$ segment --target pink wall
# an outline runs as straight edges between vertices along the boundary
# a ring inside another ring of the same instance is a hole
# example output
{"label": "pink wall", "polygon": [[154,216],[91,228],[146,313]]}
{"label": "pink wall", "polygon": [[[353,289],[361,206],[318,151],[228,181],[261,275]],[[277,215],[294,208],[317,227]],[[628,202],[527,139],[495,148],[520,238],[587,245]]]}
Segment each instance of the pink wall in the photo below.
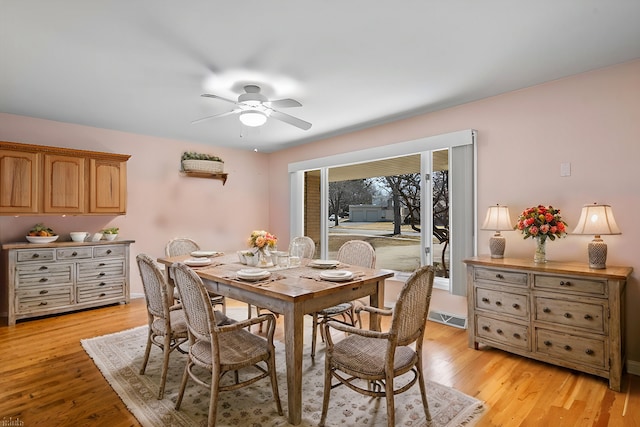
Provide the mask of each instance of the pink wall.
{"label": "pink wall", "polygon": [[[279,152],[271,156],[270,189],[275,198],[271,208],[271,227],[285,230],[289,216],[279,208],[287,203],[287,195],[274,191],[288,186],[287,167],[289,163],[465,129],[476,129],[478,133],[478,201],[479,221],[483,221],[487,206],[498,203],[508,205],[513,220],[525,208],[539,204],[551,205],[561,209],[571,231],[578,220],[582,205],[594,202],[607,203],[612,206],[622,235],[602,236],[609,248],[608,265],[631,265],[635,269],[627,288],[627,337],[629,358],[635,361],[635,367],[640,373],[640,312],[635,308],[640,300],[640,222],[636,219],[640,208],[640,136],[640,59],[632,62],[587,73],[444,110],[317,142]],[[586,247],[592,236],[571,235],[547,244],[547,255],[550,260],[587,262]],[[507,240],[507,257],[533,257],[534,243],[514,231],[503,232]],[[489,231],[478,231],[479,254],[488,254]],[[571,162],[571,177],[560,177],[561,162]]]}
{"label": "pink wall", "polygon": [[[628,285],[627,334],[630,360],[640,361],[640,312],[634,309],[640,299],[640,259],[637,255],[640,224],[635,218],[640,209],[638,190],[640,171],[636,163],[640,156],[640,60],[517,91],[452,108],[285,150],[269,155],[126,133],[5,114],[0,114],[0,140],[132,154],[128,169],[129,198],[128,215],[121,217],[0,217],[0,242],[23,240],[24,233],[35,223],[44,221],[61,233],[79,229],[95,231],[107,225],[119,226],[123,238],[136,239],[131,252],[162,256],[165,242],[176,236],[193,236],[207,249],[230,251],[242,248],[252,228],[267,228],[284,242],[289,240],[289,204],[287,167],[288,163],[466,129],[476,129],[478,133],[478,203],[481,222],[487,206],[497,203],[509,205],[513,219],[522,209],[535,204],[550,204],[561,209],[571,229],[579,217],[581,205],[595,201],[611,204],[623,235],[603,237],[609,246],[609,265],[631,265],[635,270]],[[225,186],[219,181],[181,177],[178,173],[180,153],[185,150],[197,150],[219,155],[224,159],[229,178]],[[553,260],[586,260],[587,236],[570,236],[548,244],[548,257]],[[532,257],[534,244],[513,232],[505,232],[508,256]],[[486,254],[489,231],[479,231],[479,253]],[[132,259],[132,292],[142,293],[142,288]],[[571,162],[571,177],[560,177],[560,162]]]}

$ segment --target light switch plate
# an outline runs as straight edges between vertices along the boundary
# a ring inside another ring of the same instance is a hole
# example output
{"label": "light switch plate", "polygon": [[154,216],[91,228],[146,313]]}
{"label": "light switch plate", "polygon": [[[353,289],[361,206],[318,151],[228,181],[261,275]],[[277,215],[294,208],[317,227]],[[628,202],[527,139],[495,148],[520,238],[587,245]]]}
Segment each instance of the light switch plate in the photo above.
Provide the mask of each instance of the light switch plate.
{"label": "light switch plate", "polygon": [[568,162],[564,162],[566,163],[561,163],[560,168],[560,176],[563,177],[571,176],[571,164]]}

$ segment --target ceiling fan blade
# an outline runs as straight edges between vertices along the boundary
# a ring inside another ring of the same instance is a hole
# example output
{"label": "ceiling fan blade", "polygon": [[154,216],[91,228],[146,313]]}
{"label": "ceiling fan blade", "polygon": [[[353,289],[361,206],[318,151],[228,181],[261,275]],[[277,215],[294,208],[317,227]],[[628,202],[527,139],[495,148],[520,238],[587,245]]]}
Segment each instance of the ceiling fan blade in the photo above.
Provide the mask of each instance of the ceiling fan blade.
{"label": "ceiling fan blade", "polygon": [[218,99],[222,100],[235,104],[237,101],[222,97],[217,95],[211,94],[202,94],[201,97],[206,97]]}
{"label": "ceiling fan blade", "polygon": [[304,130],[307,130],[311,128],[312,124],[303,120],[281,112],[276,110],[273,110],[270,115],[270,117],[280,120],[284,122],[292,125]]}
{"label": "ceiling fan blade", "polygon": [[210,116],[205,117],[191,122],[191,124],[195,124],[212,119],[226,116],[237,113],[241,110],[239,109],[236,109],[222,113],[217,114]]}
{"label": "ceiling fan blade", "polygon": [[281,100],[276,100],[264,102],[265,105],[276,108],[280,108],[299,107],[303,105],[299,102],[293,99],[279,99]]}

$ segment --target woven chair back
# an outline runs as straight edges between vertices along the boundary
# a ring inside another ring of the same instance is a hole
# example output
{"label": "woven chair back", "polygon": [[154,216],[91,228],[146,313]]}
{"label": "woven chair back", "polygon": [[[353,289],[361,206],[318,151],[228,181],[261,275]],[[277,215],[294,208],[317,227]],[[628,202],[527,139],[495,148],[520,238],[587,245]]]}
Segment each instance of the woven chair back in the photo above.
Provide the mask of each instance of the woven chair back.
{"label": "woven chair back", "polygon": [[310,237],[306,236],[297,236],[290,242],[289,249],[290,254],[294,244],[301,244],[304,248],[304,252],[303,257],[308,259],[314,258],[315,252],[315,247],[316,249],[315,242]]}
{"label": "woven chair back", "polygon": [[165,248],[165,252],[167,257],[179,256],[183,255],[187,255],[194,251],[200,250],[199,246],[194,240],[187,238],[174,238],[168,242]]}
{"label": "woven chair back", "polygon": [[355,265],[368,268],[375,268],[376,260],[376,256],[375,249],[368,242],[361,240],[351,240],[344,243],[338,250],[337,259],[339,262],[351,265]]}
{"label": "woven chair back", "polygon": [[212,307],[209,296],[199,276],[189,267],[182,263],[175,263],[171,266],[174,282],[178,290],[185,315],[189,331],[195,338],[209,341],[214,330],[215,320]]}
{"label": "woven chair back", "polygon": [[432,266],[425,266],[416,270],[407,281],[399,293],[394,310],[389,332],[397,334],[398,340],[397,344],[401,346],[407,345],[419,339],[422,340],[427,319],[433,287],[434,277],[434,270]]}
{"label": "woven chair back", "polygon": [[155,261],[145,254],[139,254],[136,258],[143,286],[148,312],[155,317],[160,318],[167,318],[169,315],[169,299],[167,291],[167,286],[164,274]]}

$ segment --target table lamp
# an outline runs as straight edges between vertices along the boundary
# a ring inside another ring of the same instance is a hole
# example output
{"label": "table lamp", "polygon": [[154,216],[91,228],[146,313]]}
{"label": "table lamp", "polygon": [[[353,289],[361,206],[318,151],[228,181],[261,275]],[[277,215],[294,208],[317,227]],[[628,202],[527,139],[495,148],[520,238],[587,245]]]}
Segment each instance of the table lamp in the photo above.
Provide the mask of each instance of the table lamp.
{"label": "table lamp", "polygon": [[588,244],[589,267],[595,269],[606,269],[607,246],[601,238],[600,235],[608,235],[621,234],[614,218],[611,206],[594,203],[590,205],[585,205],[582,209],[580,218],[578,224],[573,232],[575,234],[589,234],[594,235],[594,239]]}
{"label": "table lamp", "polygon": [[482,228],[484,230],[494,230],[495,234],[490,238],[489,243],[491,258],[503,258],[506,244],[506,240],[500,233],[500,231],[513,230],[513,226],[510,219],[509,211],[507,206],[496,205],[488,207],[486,218]]}

